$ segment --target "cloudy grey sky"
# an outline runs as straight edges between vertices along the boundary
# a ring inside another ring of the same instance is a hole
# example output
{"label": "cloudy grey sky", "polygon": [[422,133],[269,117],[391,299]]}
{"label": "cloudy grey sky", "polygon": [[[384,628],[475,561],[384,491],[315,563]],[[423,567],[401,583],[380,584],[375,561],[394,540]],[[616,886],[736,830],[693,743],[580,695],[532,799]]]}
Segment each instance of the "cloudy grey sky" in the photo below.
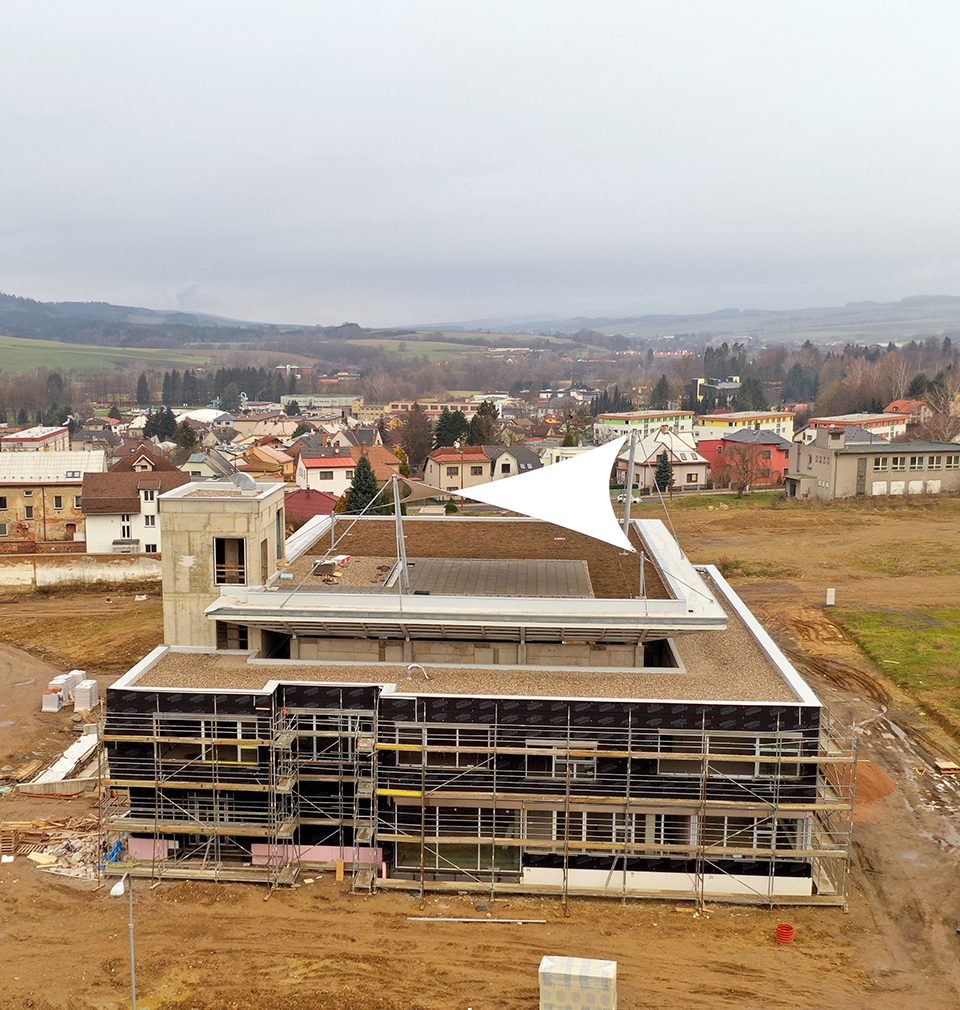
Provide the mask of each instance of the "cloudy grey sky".
{"label": "cloudy grey sky", "polygon": [[865,0],[660,0],[309,1],[46,0],[3,4],[0,38],[0,290],[47,299],[99,299],[271,320],[378,324],[515,315],[615,314],[740,306],[787,307],[924,293],[960,293],[960,95],[955,72],[960,5],[950,2]]}

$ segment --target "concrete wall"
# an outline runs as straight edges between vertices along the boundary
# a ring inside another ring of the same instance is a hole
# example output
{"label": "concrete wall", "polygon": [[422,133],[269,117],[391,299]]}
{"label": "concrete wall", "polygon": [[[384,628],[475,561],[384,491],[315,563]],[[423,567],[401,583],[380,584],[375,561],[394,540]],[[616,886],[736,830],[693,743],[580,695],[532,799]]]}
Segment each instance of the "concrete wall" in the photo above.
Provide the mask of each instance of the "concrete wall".
{"label": "concrete wall", "polygon": [[0,555],[0,586],[36,587],[51,586],[75,583],[121,583],[159,580],[161,568],[160,559],[139,555],[119,555],[64,554],[60,555]]}
{"label": "concrete wall", "polygon": [[[161,496],[165,546],[163,562],[164,601],[164,642],[174,645],[215,647],[216,627],[204,614],[204,609],[221,595],[241,590],[244,586],[216,585],[214,575],[214,538],[219,537],[241,538],[245,541],[247,586],[261,585],[276,571],[278,550],[282,555],[283,543],[277,544],[276,516],[279,511],[281,535],[284,527],[283,512],[284,486],[261,484],[256,492],[243,496],[228,492],[224,497],[217,497],[218,481],[199,485],[203,496],[192,496],[193,483]],[[266,570],[261,570],[261,541],[266,541]]]}

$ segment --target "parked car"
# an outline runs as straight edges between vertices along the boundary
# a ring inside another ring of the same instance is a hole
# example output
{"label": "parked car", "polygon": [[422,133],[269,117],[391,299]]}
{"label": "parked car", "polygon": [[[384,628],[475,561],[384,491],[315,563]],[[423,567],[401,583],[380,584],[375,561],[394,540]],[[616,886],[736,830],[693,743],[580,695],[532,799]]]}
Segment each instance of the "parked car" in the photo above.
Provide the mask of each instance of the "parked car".
{"label": "parked car", "polygon": [[[617,496],[617,503],[624,504],[627,498],[626,494],[621,494]],[[632,497],[632,504],[640,504],[642,500],[638,497]]]}

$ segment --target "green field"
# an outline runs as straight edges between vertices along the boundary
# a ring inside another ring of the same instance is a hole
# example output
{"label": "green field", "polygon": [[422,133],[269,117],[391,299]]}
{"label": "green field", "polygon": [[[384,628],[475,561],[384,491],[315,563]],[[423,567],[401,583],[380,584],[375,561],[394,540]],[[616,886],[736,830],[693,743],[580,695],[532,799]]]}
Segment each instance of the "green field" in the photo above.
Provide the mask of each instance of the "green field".
{"label": "green field", "polygon": [[960,608],[923,608],[904,611],[838,610],[834,616],[837,621],[885,674],[916,697],[933,711],[941,710],[955,727],[960,717]]}
{"label": "green field", "polygon": [[27,372],[37,368],[66,371],[97,372],[120,368],[146,367],[160,369],[242,364],[269,367],[279,362],[308,363],[313,359],[306,355],[276,351],[263,351],[240,345],[233,346],[221,344],[208,348],[146,348],[112,347],[0,336],[0,372]]}
{"label": "green field", "polygon": [[412,359],[424,357],[431,361],[435,361],[485,353],[487,349],[485,347],[416,339],[376,338],[362,338],[349,341],[351,347],[357,346],[381,349],[390,354],[396,354],[403,358]]}

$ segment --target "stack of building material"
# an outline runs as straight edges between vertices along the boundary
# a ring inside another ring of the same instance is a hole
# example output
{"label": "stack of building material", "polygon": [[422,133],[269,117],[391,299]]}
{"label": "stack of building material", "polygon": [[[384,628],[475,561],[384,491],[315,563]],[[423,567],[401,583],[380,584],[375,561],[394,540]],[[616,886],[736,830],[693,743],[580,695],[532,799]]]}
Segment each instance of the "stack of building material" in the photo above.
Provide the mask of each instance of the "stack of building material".
{"label": "stack of building material", "polygon": [[617,962],[611,961],[558,956],[543,956],[539,969],[540,997],[540,1010],[616,1010],[617,1002],[616,984]]}
{"label": "stack of building material", "polygon": [[67,673],[58,675],[51,680],[48,685],[48,689],[54,689],[59,690],[62,696],[62,703],[65,705],[73,701],[73,695],[74,689],[86,676],[84,671],[74,670]]}
{"label": "stack of building material", "polygon": [[59,688],[48,688],[43,692],[41,712],[59,712],[64,703],[62,693]]}
{"label": "stack of building material", "polygon": [[96,708],[100,704],[98,682],[93,679],[84,679],[75,686],[73,693],[75,710],[78,712],[90,711]]}

